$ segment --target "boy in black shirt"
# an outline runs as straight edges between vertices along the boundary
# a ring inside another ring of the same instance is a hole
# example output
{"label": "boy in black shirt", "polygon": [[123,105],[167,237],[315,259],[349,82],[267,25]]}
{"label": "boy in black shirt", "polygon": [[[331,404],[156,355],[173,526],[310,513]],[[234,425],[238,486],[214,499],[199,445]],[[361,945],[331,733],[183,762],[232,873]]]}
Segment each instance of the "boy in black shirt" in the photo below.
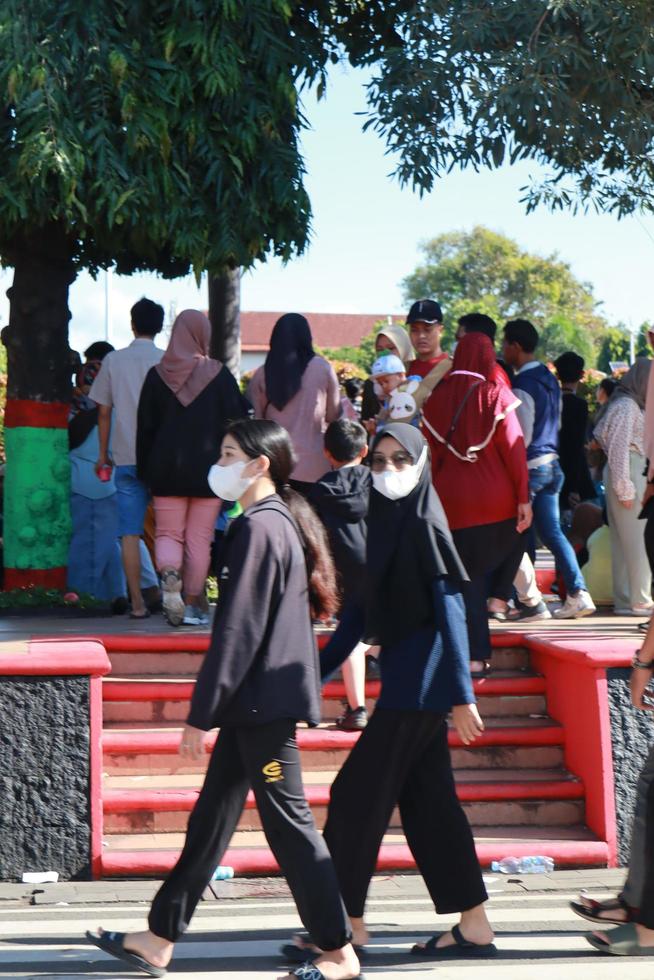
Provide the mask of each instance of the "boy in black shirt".
{"label": "boy in black shirt", "polygon": [[368,723],[365,705],[365,652],[369,647],[361,642],[364,631],[364,603],[365,595],[367,518],[371,478],[369,468],[361,464],[367,453],[367,432],[358,422],[341,419],[330,424],[324,435],[324,452],[332,467],[311,489],[309,499],[321,518],[328,533],[342,592],[342,603],[338,626],[321,654],[321,673],[324,680],[341,665],[350,710],[337,723],[344,730],[360,730]]}

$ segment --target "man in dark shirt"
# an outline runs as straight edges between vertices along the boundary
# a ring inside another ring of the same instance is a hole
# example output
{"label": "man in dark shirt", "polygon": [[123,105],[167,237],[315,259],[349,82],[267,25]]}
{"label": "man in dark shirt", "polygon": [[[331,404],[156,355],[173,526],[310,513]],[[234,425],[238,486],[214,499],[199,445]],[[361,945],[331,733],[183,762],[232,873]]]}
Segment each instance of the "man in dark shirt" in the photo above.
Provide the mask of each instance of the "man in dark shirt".
{"label": "man in dark shirt", "polygon": [[570,351],[562,354],[555,360],[554,365],[562,390],[561,426],[559,433],[559,462],[564,474],[564,482],[560,495],[560,511],[572,510],[580,501],[594,498],[596,494],[590,475],[585,450],[588,422],[588,407],[586,401],[576,394],[578,384],[583,375],[585,364],[584,359],[579,355]]}

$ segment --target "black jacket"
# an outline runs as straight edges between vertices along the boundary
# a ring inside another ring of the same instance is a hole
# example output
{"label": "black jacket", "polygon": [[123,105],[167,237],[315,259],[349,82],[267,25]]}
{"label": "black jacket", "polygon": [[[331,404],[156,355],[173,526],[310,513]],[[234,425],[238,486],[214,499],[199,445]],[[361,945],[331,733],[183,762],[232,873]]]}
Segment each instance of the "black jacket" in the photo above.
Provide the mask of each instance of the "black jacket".
{"label": "black jacket", "polygon": [[236,381],[225,366],[188,407],[183,406],[153,367],[146,376],[139,400],[137,432],[137,474],[155,496],[213,497],[207,482],[207,475],[210,468],[218,459],[225,428],[230,421],[247,416],[248,404],[240,392]]}
{"label": "black jacket", "polygon": [[565,510],[569,509],[568,497],[572,493],[577,494],[581,501],[594,498],[597,494],[590,475],[585,448],[585,444],[588,438],[588,406],[584,399],[568,391],[563,391],[562,399],[561,422],[559,433],[559,462],[565,478],[560,494],[560,507]]}
{"label": "black jacket", "polygon": [[371,482],[370,470],[365,465],[341,468],[327,473],[311,488],[309,500],[317,511],[328,533],[336,567],[339,575],[343,598],[345,602],[363,603],[365,597],[367,520]]}
{"label": "black jacket", "polygon": [[296,524],[279,496],[273,495],[253,505],[231,523],[225,536],[218,603],[210,646],[199,673],[192,699],[188,724],[205,731],[217,726],[253,726],[283,719],[303,720],[314,726],[320,721],[320,672],[309,607],[306,563]]}

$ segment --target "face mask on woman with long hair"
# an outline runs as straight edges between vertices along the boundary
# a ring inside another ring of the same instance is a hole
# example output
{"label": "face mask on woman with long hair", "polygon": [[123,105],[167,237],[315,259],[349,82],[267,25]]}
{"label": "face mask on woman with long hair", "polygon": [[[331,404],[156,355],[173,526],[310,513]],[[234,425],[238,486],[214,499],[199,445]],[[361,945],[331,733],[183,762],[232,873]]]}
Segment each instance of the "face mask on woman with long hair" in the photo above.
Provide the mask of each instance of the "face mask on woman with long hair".
{"label": "face mask on woman with long hair", "polygon": [[252,460],[244,461],[238,460],[233,463],[226,465],[215,464],[210,468],[207,479],[210,488],[215,495],[224,500],[239,500],[247,490],[256,480],[256,476],[248,477],[243,477],[243,472]]}
{"label": "face mask on woman with long hair", "polygon": [[425,446],[417,462],[401,469],[385,469],[379,472],[372,471],[372,478],[374,489],[390,500],[397,500],[408,496],[417,486],[423,471],[427,456],[427,449]]}

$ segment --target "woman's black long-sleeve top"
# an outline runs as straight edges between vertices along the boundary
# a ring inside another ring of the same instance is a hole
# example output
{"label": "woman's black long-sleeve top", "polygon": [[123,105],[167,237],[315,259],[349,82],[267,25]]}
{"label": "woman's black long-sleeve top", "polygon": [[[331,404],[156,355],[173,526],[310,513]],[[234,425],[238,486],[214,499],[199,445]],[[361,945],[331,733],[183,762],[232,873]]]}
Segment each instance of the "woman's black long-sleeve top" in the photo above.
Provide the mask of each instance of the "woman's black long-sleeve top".
{"label": "woman's black long-sleeve top", "polygon": [[188,406],[183,406],[153,367],[148,372],[141,392],[138,409],[137,440],[137,474],[155,496],[213,497],[207,482],[208,470],[219,458],[222,439],[228,422],[247,417],[249,405],[240,392],[236,380],[226,367],[222,367],[219,373]]}
{"label": "woman's black long-sleeve top", "polygon": [[225,538],[217,608],[210,645],[196,682],[187,723],[204,731],[219,726],[252,726],[289,718],[315,725],[320,721],[320,674],[317,649],[310,616],[306,562],[296,525],[283,501],[275,494],[252,505],[231,524]]}

